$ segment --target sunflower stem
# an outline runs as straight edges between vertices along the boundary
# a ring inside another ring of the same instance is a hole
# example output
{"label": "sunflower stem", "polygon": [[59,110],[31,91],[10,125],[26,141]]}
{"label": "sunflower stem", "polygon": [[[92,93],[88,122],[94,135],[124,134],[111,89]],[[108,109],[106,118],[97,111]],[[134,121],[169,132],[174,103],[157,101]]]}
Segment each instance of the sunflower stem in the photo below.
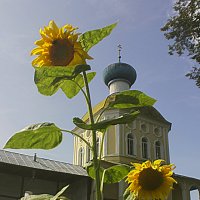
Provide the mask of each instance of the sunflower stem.
{"label": "sunflower stem", "polygon": [[88,105],[89,98],[88,100],[88,97],[86,93],[82,88],[76,81],[72,80],[80,89],[80,90],[83,94]]}
{"label": "sunflower stem", "polygon": [[[102,200],[102,194],[100,189],[101,185],[100,174],[100,163],[97,157],[98,157],[97,153],[96,136],[96,130],[92,130],[92,135],[93,147],[92,145],[93,151],[93,163],[95,172],[96,190],[96,200]],[[85,86],[87,98],[87,105],[88,107],[89,119],[92,126],[95,122],[94,123],[94,118],[92,108],[91,98],[90,95],[89,86],[85,70],[83,73],[83,75]]]}
{"label": "sunflower stem", "polygon": [[100,147],[100,151],[99,160],[103,159],[102,158],[103,148],[103,146],[105,135],[106,130],[104,130],[102,134],[102,139]]}
{"label": "sunflower stem", "polygon": [[69,130],[61,129],[62,132],[66,132],[76,136],[79,137],[82,141],[86,143],[86,146],[87,144],[89,148],[92,149],[92,148],[89,142],[88,142],[82,137],[77,133],[74,132]]}

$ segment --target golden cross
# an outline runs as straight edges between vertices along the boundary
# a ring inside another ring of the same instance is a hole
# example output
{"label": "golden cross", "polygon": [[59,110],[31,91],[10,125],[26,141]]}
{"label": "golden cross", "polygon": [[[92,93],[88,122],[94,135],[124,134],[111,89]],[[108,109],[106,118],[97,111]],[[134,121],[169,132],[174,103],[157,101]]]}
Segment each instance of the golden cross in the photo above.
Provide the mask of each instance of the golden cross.
{"label": "golden cross", "polygon": [[122,46],[120,44],[116,47],[118,47],[118,54],[119,64],[121,60],[121,52]]}

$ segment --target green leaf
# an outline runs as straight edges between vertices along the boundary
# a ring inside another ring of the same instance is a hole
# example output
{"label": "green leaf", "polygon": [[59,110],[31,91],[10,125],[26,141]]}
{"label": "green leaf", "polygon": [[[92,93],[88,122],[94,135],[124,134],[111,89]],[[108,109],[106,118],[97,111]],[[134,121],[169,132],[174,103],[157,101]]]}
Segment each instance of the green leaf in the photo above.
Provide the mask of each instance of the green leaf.
{"label": "green leaf", "polygon": [[51,149],[55,147],[61,143],[62,139],[62,133],[60,129],[53,123],[49,123],[45,122],[47,123],[42,123],[31,125],[18,132],[9,139],[4,148],[19,149]]}
{"label": "green leaf", "polygon": [[105,172],[104,179],[104,183],[111,184],[119,182],[125,178],[129,172],[130,171],[130,167],[126,165],[116,165],[106,169]]}
{"label": "green leaf", "polygon": [[127,188],[124,193],[123,195],[123,199],[126,200],[137,200],[137,196],[133,193],[130,192],[128,188]]}
{"label": "green leaf", "polygon": [[52,200],[50,199],[54,196],[47,194],[41,194],[39,195],[30,195],[26,197],[22,197],[21,200]]}
{"label": "green leaf", "polygon": [[[125,178],[129,172],[130,171],[130,167],[126,165],[116,165],[109,168],[105,169],[101,167],[100,166],[99,172],[100,170],[100,179],[102,179],[103,172],[105,172],[104,177],[104,178],[103,182],[107,184],[111,184],[119,182]],[[87,165],[86,168],[88,175],[93,179],[95,179],[95,171],[93,163],[91,163]]]}
{"label": "green leaf", "polygon": [[98,43],[103,39],[109,35],[110,35],[110,34],[115,27],[116,27],[117,23],[113,23],[115,24],[112,24],[103,28],[95,30],[89,31],[83,34],[79,37],[79,41],[80,41],[83,48],[86,52],[88,52],[90,48],[97,44]]}
{"label": "green leaf", "polygon": [[[81,86],[82,89],[85,85],[84,82],[84,80],[82,74],[81,73],[81,77],[74,80]],[[91,80],[95,77],[96,73],[97,72],[91,72],[86,74],[88,82],[88,83],[92,81]]]}
{"label": "green leaf", "polygon": [[[68,98],[72,98],[78,94],[80,90],[80,88],[83,88],[84,86],[84,82],[82,74],[78,74],[75,78],[74,80],[65,80],[61,87],[62,90]],[[89,72],[91,73],[87,73],[88,84],[95,76],[96,74],[96,72]]]}
{"label": "green leaf", "polygon": [[119,117],[114,119],[110,119],[104,120],[100,122],[96,123],[92,125],[93,124],[86,124],[82,119],[78,118],[73,118],[73,123],[78,127],[82,129],[89,130],[101,130],[105,129],[110,126],[113,125],[120,124],[124,124],[132,122],[139,114],[139,111],[136,111],[132,113],[126,113],[123,115]]}
{"label": "green leaf", "polygon": [[136,90],[126,90],[128,91],[124,91],[117,93],[111,94],[111,95],[107,97],[104,107],[107,108],[116,108],[120,109],[127,108],[134,108],[146,106],[153,106],[153,105],[156,101],[156,100],[150,97],[144,93],[140,91]]}
{"label": "green leaf", "polygon": [[[95,179],[95,171],[94,167],[93,162],[89,162],[91,163],[88,163],[85,167],[88,174],[92,179]],[[101,179],[104,170],[105,169],[101,167],[99,169],[100,177]]]}
{"label": "green leaf", "polygon": [[[58,199],[60,195],[62,195],[69,186],[68,184],[66,187],[65,185],[65,187],[61,189],[62,190],[58,192],[55,196],[50,199],[51,200],[57,200]],[[61,199],[66,199],[66,200],[68,199],[64,197]]]}
{"label": "green leaf", "polygon": [[90,70],[90,66],[88,65],[79,65],[75,66],[71,66],[63,67],[59,66],[53,67],[46,66],[40,67],[36,67],[35,69],[35,73],[34,80],[39,92],[44,95],[50,96],[56,93],[60,87],[64,84],[64,81],[68,80],[72,80],[76,78],[81,72],[85,71]]}
{"label": "green leaf", "polygon": [[63,196],[62,197],[59,195],[63,194],[63,192],[70,186],[68,185],[66,186],[54,196],[52,195],[46,194],[34,195],[30,195],[26,197],[22,197],[21,200],[57,200],[61,199],[63,200],[67,200],[69,199]]}

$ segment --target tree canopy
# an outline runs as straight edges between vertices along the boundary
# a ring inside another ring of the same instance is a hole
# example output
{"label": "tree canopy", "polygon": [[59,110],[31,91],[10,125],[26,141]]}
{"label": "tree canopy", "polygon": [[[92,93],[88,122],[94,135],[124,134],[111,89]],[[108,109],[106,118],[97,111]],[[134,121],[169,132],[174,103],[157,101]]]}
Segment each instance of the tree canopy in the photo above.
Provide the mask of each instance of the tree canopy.
{"label": "tree canopy", "polygon": [[[190,59],[194,60],[199,66],[200,62],[200,0],[179,0],[174,4],[173,8],[175,12],[175,15],[170,17],[167,22],[160,30],[165,32],[164,34],[166,38],[166,39],[171,40],[172,38],[173,42],[173,43],[169,45],[169,54],[172,55],[176,53],[180,56],[185,53],[189,56]],[[196,66],[191,69],[191,71],[185,75],[191,79],[195,80],[197,86],[200,88],[200,67]]]}

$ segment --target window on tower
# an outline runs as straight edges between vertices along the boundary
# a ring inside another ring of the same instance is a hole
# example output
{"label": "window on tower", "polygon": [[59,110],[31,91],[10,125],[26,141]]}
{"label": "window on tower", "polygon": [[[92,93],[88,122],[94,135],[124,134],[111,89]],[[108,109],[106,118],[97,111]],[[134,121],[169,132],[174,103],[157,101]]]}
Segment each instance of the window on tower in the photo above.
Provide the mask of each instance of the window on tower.
{"label": "window on tower", "polygon": [[128,155],[134,155],[134,137],[132,133],[129,133],[127,136],[127,151]]}
{"label": "window on tower", "polygon": [[82,166],[83,166],[84,162],[84,150],[82,146],[79,150],[79,155],[78,159],[79,157],[78,164]]}
{"label": "window on tower", "polygon": [[161,145],[160,141],[156,141],[155,146],[155,153],[156,159],[160,159],[161,157]]}
{"label": "window on tower", "polygon": [[148,140],[145,136],[143,139],[142,137],[142,158],[148,159]]}

